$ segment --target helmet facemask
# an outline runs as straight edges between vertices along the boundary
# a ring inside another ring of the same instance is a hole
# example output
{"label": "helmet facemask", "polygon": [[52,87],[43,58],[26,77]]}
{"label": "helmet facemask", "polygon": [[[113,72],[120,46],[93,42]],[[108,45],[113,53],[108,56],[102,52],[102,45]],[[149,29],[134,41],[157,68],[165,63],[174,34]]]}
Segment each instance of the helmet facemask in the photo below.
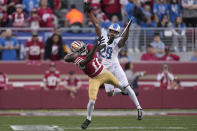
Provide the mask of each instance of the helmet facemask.
{"label": "helmet facemask", "polygon": [[79,55],[83,56],[87,55],[88,51],[86,45],[84,45],[84,46],[80,48],[77,52],[79,53]]}
{"label": "helmet facemask", "polygon": [[108,35],[109,41],[106,43],[111,44],[112,44],[115,38],[117,38],[119,36],[119,32],[115,30],[109,29],[108,31]]}

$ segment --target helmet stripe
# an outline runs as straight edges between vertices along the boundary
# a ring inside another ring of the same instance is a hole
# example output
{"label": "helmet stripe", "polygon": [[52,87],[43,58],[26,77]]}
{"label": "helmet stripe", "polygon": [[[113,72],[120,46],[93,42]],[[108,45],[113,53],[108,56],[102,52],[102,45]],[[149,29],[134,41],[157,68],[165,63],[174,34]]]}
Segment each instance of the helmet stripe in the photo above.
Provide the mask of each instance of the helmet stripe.
{"label": "helmet stripe", "polygon": [[76,41],[73,42],[78,46],[82,45],[81,44],[80,42]]}

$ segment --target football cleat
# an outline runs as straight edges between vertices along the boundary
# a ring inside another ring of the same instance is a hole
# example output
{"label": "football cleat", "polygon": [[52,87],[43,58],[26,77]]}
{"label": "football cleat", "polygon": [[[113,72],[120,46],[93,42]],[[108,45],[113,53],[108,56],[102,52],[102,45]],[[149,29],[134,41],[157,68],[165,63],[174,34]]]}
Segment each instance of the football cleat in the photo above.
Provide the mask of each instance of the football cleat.
{"label": "football cleat", "polygon": [[81,126],[82,129],[86,129],[91,122],[90,120],[86,119],[82,125]]}
{"label": "football cleat", "polygon": [[137,109],[138,113],[137,118],[138,120],[142,120],[143,114],[142,113],[142,109]]}

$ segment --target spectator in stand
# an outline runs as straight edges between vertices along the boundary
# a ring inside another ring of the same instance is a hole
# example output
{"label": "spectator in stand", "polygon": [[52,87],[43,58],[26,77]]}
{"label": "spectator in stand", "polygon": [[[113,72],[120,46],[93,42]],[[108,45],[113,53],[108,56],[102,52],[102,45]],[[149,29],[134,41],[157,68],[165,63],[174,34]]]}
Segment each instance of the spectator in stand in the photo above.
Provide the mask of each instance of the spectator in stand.
{"label": "spectator in stand", "polygon": [[181,18],[180,16],[176,18],[176,21],[174,25],[173,34],[173,44],[174,50],[175,52],[179,52],[179,40],[182,44],[182,51],[185,52],[187,51],[186,45],[187,41],[186,34],[185,35],[186,31],[185,27],[186,27],[182,20],[182,16]]}
{"label": "spectator in stand", "polygon": [[150,5],[145,5],[143,8],[143,12],[144,16],[151,16],[152,19],[151,9]]}
{"label": "spectator in stand", "polygon": [[29,15],[32,11],[33,9],[37,9],[39,6],[39,1],[37,0],[23,0],[22,3],[22,4],[24,8],[24,10],[27,14],[29,17]]}
{"label": "spectator in stand", "polygon": [[8,82],[8,78],[5,76],[7,75],[1,72],[0,73],[0,90],[5,89],[3,90],[7,90],[7,86],[6,86]]}
{"label": "spectator in stand", "polygon": [[[146,71],[134,72],[134,64],[133,64],[129,62],[125,64],[125,70],[124,68],[125,72],[125,73],[129,83],[133,88],[134,89],[138,89],[139,88],[138,83],[139,78],[144,76],[146,73]],[[140,94],[135,90],[135,91],[136,95]]]}
{"label": "spectator in stand", "polygon": [[158,60],[157,56],[154,54],[154,50],[153,46],[149,44],[147,47],[147,52],[143,54],[142,53],[141,60],[144,61],[154,61]]}
{"label": "spectator in stand", "polygon": [[18,60],[17,50],[19,50],[19,44],[18,40],[13,37],[12,36],[12,31],[11,29],[7,29],[6,31],[6,35],[4,39],[3,37],[0,41],[0,49],[2,52],[2,58],[0,59],[4,60],[8,60],[9,61],[14,60]]}
{"label": "spectator in stand", "polygon": [[125,7],[128,3],[128,0],[120,0],[121,8],[122,21],[124,21],[125,23],[126,19],[126,14],[127,16],[126,12]]}
{"label": "spectator in stand", "polygon": [[5,1],[3,1],[5,2],[1,1],[0,6],[0,27],[8,27],[9,19],[7,11],[7,6]]}
{"label": "spectator in stand", "polygon": [[23,11],[23,6],[21,4],[17,4],[16,7],[16,12],[13,13],[11,18],[13,22],[13,27],[25,27],[26,25],[25,13]]}
{"label": "spectator in stand", "polygon": [[88,2],[90,3],[90,7],[92,8],[96,8],[94,7],[101,9],[101,3],[100,5],[101,1],[102,0],[89,0]]}
{"label": "spectator in stand", "polygon": [[187,27],[196,27],[197,25],[197,21],[196,23],[197,19],[197,0],[182,0],[183,16],[184,22],[186,23]]}
{"label": "spectator in stand", "polygon": [[31,62],[32,64],[32,61],[39,61],[43,60],[44,52],[44,45],[42,41],[40,40],[39,40],[37,32],[33,32],[32,34],[32,38],[26,42],[26,60]]}
{"label": "spectator in stand", "polygon": [[[100,23],[100,25],[104,22],[109,22],[109,20],[106,15],[107,14],[103,13],[101,9],[96,7],[97,6],[95,6],[92,11],[92,12],[95,16],[97,19],[99,25]],[[88,20],[88,25],[89,27],[93,27],[93,24],[89,18]]]}
{"label": "spectator in stand", "polygon": [[80,88],[80,79],[75,75],[74,71],[70,71],[69,74],[69,75],[65,80],[65,86],[66,90],[68,90],[71,97],[74,99],[77,92]]}
{"label": "spectator in stand", "polygon": [[173,33],[171,27],[172,29],[172,23],[170,21],[168,16],[167,15],[163,15],[157,26],[160,28],[163,28],[161,29],[156,30],[161,33],[160,34],[162,41],[164,41],[165,43],[172,44],[170,43],[172,40]]}
{"label": "spectator in stand", "polygon": [[172,24],[169,20],[168,16],[167,15],[163,15],[157,26],[163,28],[167,28],[172,26]]}
{"label": "spectator in stand", "polygon": [[56,34],[53,34],[52,37],[47,40],[45,46],[45,59],[49,59],[54,61],[59,60],[60,60],[64,57],[65,53],[64,51],[65,47],[63,42],[60,36]]}
{"label": "spectator in stand", "polygon": [[169,13],[170,19],[173,24],[175,23],[177,17],[180,16],[181,16],[181,10],[182,12],[181,8],[182,8],[179,0],[171,0],[169,6]]}
{"label": "spectator in stand", "polygon": [[126,63],[131,61],[130,57],[128,56],[126,50],[125,49],[121,49],[119,53],[119,62],[122,63]]}
{"label": "spectator in stand", "polygon": [[58,11],[61,7],[61,0],[49,0],[48,3],[49,1],[49,6],[54,12]]}
{"label": "spectator in stand", "polygon": [[193,56],[191,57],[190,61],[194,61],[197,62],[197,49],[195,49],[194,52]]}
{"label": "spectator in stand", "polygon": [[[156,23],[154,21],[153,22],[151,18],[151,14],[152,13],[148,12],[143,13],[145,14],[145,21],[141,23],[141,27],[144,28],[149,28],[147,31],[146,29],[144,33],[147,33],[145,34],[147,38],[153,38],[154,34],[154,30],[150,29],[151,28],[155,28],[156,27]],[[147,39],[147,43],[150,43],[151,41],[151,39]],[[145,7],[147,7],[146,5]]]}
{"label": "spectator in stand", "polygon": [[155,54],[159,60],[164,54],[165,45],[160,39],[160,34],[159,33],[155,33],[154,35],[154,39],[152,43],[151,44],[151,45],[154,49]]}
{"label": "spectator in stand", "polygon": [[39,17],[37,12],[36,9],[32,9],[31,14],[30,12],[30,16],[28,20],[29,24],[29,27],[33,30],[38,30],[40,28],[40,24],[41,20],[40,17]]}
{"label": "spectator in stand", "polygon": [[49,90],[59,90],[59,84],[61,80],[60,79],[60,74],[58,70],[56,70],[56,67],[54,63],[51,63],[49,69],[50,70],[47,70],[44,76],[44,80],[43,78],[44,84],[44,90],[48,91]]}
{"label": "spectator in stand", "polygon": [[166,0],[157,0],[159,1],[155,1],[154,4],[153,10],[155,22],[158,23],[160,21],[161,21],[163,15],[167,15],[168,17],[169,13],[169,8],[167,3]]}
{"label": "spectator in stand", "polygon": [[110,18],[114,15],[117,15],[120,21],[121,19],[122,21],[121,12],[121,7],[120,0],[102,0],[102,3],[104,7],[104,11],[109,19],[112,19]]}
{"label": "spectator in stand", "polygon": [[158,1],[156,0],[141,0],[142,6],[145,7],[143,6],[148,5],[152,8],[154,3],[154,1]]}
{"label": "spectator in stand", "polygon": [[101,25],[102,28],[108,29],[108,28],[111,24],[115,24],[115,23],[120,25],[120,27],[124,27],[124,23],[121,21],[119,21],[118,17],[115,15],[113,15],[112,18],[112,20],[107,22],[103,21]]}
{"label": "spectator in stand", "polygon": [[171,72],[170,74],[170,70],[168,64],[163,64],[162,67],[162,71],[161,69],[162,72],[157,75],[157,81],[160,81],[160,88],[167,89],[171,89],[171,84],[174,79],[174,76]]}
{"label": "spectator in stand", "polygon": [[167,38],[165,37],[168,37],[172,36],[172,31],[167,28],[172,28],[170,27],[172,27],[172,23],[170,21],[168,16],[167,15],[163,15],[161,19],[157,25],[157,27],[164,28],[166,28],[166,29],[159,30],[161,35],[164,40]]}
{"label": "spectator in stand", "polygon": [[6,36],[6,30],[2,30],[0,33],[0,40]]}
{"label": "spectator in stand", "polygon": [[177,55],[173,53],[171,53],[170,49],[167,45],[165,48],[165,55],[159,60],[168,61],[179,61],[180,59],[181,58]]}
{"label": "spectator in stand", "polygon": [[47,7],[48,0],[41,0],[40,3],[40,7],[37,11],[38,15],[40,16],[41,20],[40,26],[43,27],[53,27],[54,29],[55,25],[53,23],[53,12],[51,8]]}
{"label": "spectator in stand", "polygon": [[7,10],[8,14],[8,15],[12,15],[16,10],[16,6],[17,4],[21,4],[21,0],[7,0],[7,8],[8,12]]}
{"label": "spectator in stand", "polygon": [[75,26],[82,27],[84,21],[84,17],[83,13],[76,9],[76,7],[73,3],[71,6],[71,10],[65,15],[65,27],[70,26]]}
{"label": "spectator in stand", "polygon": [[134,18],[133,23],[131,27],[132,31],[130,34],[130,38],[129,36],[128,41],[131,43],[128,43],[128,50],[129,52],[133,52],[134,49],[135,52],[139,52],[139,44],[140,32],[141,22],[142,22],[144,18],[143,17],[143,11],[141,5],[140,0],[134,0],[136,1],[130,0],[129,1],[129,2],[125,7],[125,9],[127,13],[127,21],[129,21],[133,15]]}

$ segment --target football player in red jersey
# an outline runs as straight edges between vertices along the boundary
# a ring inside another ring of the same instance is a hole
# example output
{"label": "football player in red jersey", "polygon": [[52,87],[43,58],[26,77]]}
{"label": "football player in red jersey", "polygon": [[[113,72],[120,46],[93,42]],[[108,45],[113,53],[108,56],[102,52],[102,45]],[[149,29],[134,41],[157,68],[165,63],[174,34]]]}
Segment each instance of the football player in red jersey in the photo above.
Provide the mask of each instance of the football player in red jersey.
{"label": "football player in red jersey", "polygon": [[99,37],[94,45],[94,46],[90,44],[86,45],[81,41],[74,41],[71,45],[71,51],[74,53],[66,55],[64,59],[66,63],[67,62],[72,62],[78,66],[85,74],[89,76],[89,91],[88,89],[89,97],[89,102],[87,108],[87,118],[83,124],[81,126],[82,129],[86,129],[91,122],[91,115],[93,111],[95,102],[96,101],[99,88],[103,83],[106,83],[111,84],[122,89],[122,87],[121,85],[115,76],[103,67],[104,66],[100,63],[96,54],[97,49],[100,48],[104,41],[103,37]]}

